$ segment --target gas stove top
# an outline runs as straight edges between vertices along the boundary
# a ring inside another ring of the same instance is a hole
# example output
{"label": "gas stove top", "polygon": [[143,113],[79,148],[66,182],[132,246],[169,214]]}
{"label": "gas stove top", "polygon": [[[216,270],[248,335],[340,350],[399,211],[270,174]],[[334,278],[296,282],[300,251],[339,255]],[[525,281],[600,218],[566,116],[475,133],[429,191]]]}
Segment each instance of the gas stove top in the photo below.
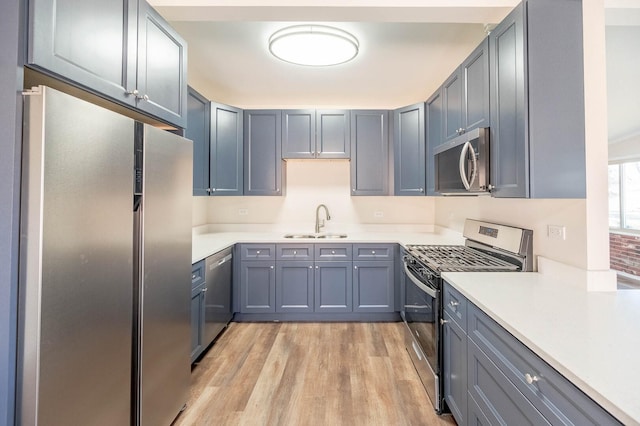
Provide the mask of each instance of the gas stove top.
{"label": "gas stove top", "polygon": [[428,268],[437,275],[442,272],[497,271],[516,271],[521,268],[516,265],[502,260],[498,258],[484,253],[480,251],[466,246],[450,245],[409,245],[406,249],[406,253],[423,266]]}

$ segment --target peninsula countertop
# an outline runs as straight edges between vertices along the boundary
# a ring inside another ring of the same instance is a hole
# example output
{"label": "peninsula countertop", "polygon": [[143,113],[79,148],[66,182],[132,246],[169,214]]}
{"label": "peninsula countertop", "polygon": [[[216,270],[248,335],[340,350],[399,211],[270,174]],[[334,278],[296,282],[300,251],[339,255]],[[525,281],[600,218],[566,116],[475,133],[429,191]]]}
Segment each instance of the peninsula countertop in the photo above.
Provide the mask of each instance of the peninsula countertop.
{"label": "peninsula countertop", "polygon": [[539,273],[488,273],[444,273],[443,278],[508,331],[595,401],[626,425],[640,425],[640,290],[623,290],[607,292],[587,292],[582,283],[561,281],[554,277]]}

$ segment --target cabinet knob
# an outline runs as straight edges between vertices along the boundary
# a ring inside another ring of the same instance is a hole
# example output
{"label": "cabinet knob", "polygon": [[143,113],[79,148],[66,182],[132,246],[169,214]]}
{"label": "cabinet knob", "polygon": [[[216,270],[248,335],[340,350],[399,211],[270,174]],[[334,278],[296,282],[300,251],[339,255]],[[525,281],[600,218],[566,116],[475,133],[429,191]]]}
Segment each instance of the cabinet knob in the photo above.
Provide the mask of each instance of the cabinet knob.
{"label": "cabinet knob", "polygon": [[313,269],[313,266],[309,266],[309,269]]}
{"label": "cabinet knob", "polygon": [[372,250],[371,253],[373,255],[377,254],[376,253],[375,250]]}
{"label": "cabinet knob", "polygon": [[423,193],[424,191],[424,189],[423,188],[419,188],[419,192]]}
{"label": "cabinet knob", "polygon": [[270,269],[274,269],[274,266],[272,265],[271,264]]}
{"label": "cabinet knob", "polygon": [[294,250],[293,253],[295,255],[297,255],[297,251]]}
{"label": "cabinet knob", "polygon": [[335,251],[332,250],[331,253],[332,255],[335,254]]}
{"label": "cabinet knob", "polygon": [[201,291],[202,293],[206,293],[208,289],[207,288],[203,288]]}
{"label": "cabinet knob", "polygon": [[358,268],[358,266],[354,266],[354,269],[357,270]]}
{"label": "cabinet knob", "polygon": [[533,385],[532,384],[539,381],[540,379],[538,376],[529,374],[530,373],[526,373],[525,376],[525,380],[529,385]]}
{"label": "cabinet knob", "polygon": [[443,325],[449,322],[450,321],[441,318],[440,320],[440,324]]}
{"label": "cabinet knob", "polygon": [[450,301],[450,305],[451,307],[455,307],[459,305],[459,302],[455,301]]}
{"label": "cabinet knob", "polygon": [[319,265],[318,267],[316,264],[315,269],[319,269]]}
{"label": "cabinet knob", "polygon": [[354,189],[353,187],[352,192],[354,192],[355,194],[356,190],[355,187]]}
{"label": "cabinet knob", "polygon": [[260,254],[260,250],[257,250],[256,253],[257,254],[259,255]]}
{"label": "cabinet knob", "polygon": [[139,93],[139,92],[137,89],[133,89],[135,90],[125,92],[126,95],[132,95],[136,97],[138,97]]}
{"label": "cabinet knob", "polygon": [[145,101],[149,101],[150,98],[149,97],[147,94],[144,95],[140,98]]}
{"label": "cabinet knob", "polygon": [[196,275],[194,273],[192,276],[192,280],[195,279],[196,279]]}

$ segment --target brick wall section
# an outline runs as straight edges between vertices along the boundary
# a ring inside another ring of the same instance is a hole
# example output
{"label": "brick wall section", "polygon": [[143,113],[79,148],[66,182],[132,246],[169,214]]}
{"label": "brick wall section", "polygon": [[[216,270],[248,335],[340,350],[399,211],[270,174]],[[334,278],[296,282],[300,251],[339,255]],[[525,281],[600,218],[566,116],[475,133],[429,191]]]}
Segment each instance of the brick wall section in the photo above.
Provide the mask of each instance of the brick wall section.
{"label": "brick wall section", "polygon": [[615,270],[638,276],[640,276],[640,236],[636,236],[610,233],[610,267]]}

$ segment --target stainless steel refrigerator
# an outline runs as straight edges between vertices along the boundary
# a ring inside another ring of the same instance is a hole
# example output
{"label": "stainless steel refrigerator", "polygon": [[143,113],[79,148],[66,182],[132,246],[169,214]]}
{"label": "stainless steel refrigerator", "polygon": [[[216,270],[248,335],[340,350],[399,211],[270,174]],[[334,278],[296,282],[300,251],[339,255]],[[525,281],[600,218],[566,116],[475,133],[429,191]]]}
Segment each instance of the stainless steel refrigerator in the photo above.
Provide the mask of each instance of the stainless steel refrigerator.
{"label": "stainless steel refrigerator", "polygon": [[169,425],[187,401],[190,372],[190,313],[192,142],[47,87],[40,87],[25,96],[21,237],[19,396],[18,421],[20,425]]}

